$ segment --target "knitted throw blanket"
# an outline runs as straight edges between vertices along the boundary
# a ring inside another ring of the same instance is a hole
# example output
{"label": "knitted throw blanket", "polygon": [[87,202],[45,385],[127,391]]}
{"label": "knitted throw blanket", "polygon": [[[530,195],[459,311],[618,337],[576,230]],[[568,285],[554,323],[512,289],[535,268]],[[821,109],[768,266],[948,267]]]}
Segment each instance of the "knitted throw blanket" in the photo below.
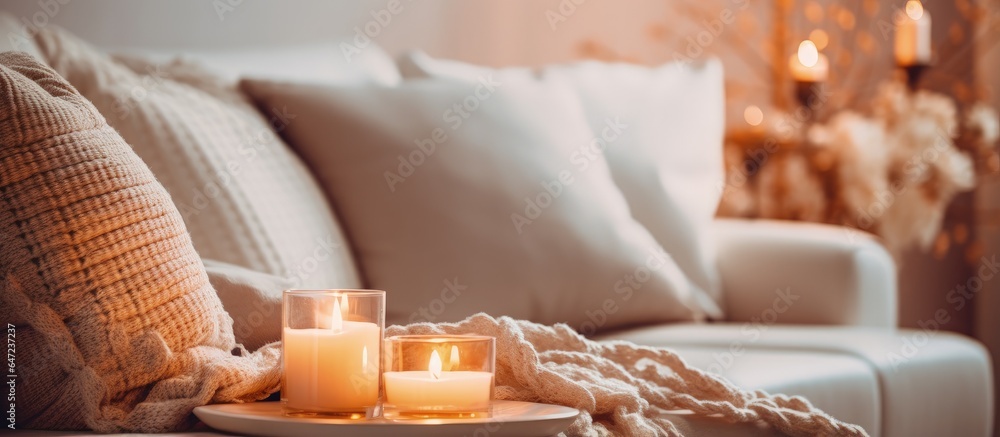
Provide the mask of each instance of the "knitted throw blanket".
{"label": "knitted throw blanket", "polygon": [[410,334],[473,334],[493,336],[497,338],[496,395],[498,399],[528,401],[565,405],[579,409],[582,413],[567,434],[587,436],[626,435],[638,436],[655,435],[680,436],[680,431],[662,414],[662,410],[689,410],[697,415],[716,417],[734,423],[764,422],[785,433],[796,436],[867,436],[860,426],[840,422],[814,407],[804,398],[745,391],[721,378],[688,366],[680,356],[670,350],[641,346],[626,342],[600,343],[588,340],[565,325],[546,326],[505,317],[494,318],[480,313],[456,324],[421,324],[388,327],[386,336]]}

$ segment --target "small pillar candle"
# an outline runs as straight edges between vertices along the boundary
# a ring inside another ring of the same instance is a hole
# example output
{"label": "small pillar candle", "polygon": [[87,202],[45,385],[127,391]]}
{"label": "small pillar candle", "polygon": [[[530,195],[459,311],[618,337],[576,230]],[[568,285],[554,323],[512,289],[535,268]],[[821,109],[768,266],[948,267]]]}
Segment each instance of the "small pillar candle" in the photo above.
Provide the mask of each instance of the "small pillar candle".
{"label": "small pillar candle", "polygon": [[916,65],[926,65],[930,63],[932,54],[931,35],[931,17],[929,12],[925,11],[920,0],[909,0],[905,6],[905,10],[897,15],[896,24],[895,47],[894,46],[895,57],[898,65],[905,67]]}
{"label": "small pillar candle", "polygon": [[287,290],[283,297],[282,391],[281,398],[285,413],[292,415],[321,415],[365,417],[367,409],[378,404],[380,350],[384,317],[384,292],[373,290]]}
{"label": "small pillar candle", "polygon": [[489,417],[493,397],[494,379],[495,339],[491,337],[472,336],[399,336],[386,339],[386,357],[384,378],[385,396],[383,411],[385,417],[393,419],[418,418],[438,418]]}

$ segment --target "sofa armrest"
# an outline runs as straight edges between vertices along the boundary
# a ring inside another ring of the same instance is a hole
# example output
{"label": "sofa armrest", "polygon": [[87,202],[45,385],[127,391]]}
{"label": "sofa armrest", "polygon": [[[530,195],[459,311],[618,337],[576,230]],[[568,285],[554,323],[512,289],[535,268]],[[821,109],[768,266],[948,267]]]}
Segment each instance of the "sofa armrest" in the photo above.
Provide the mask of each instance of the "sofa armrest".
{"label": "sofa armrest", "polygon": [[808,223],[767,220],[717,219],[713,225],[717,243],[718,265],[722,279],[724,307],[727,320],[738,322],[796,324],[823,324],[895,327],[897,322],[897,298],[896,267],[892,258],[873,236],[843,227]]}

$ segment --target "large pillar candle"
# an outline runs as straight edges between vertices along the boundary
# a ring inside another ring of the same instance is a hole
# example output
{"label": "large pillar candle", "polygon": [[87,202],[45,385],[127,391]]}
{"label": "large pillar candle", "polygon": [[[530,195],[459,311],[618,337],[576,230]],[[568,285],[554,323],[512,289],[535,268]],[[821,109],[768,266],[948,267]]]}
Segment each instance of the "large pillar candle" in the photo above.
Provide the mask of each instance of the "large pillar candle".
{"label": "large pillar candle", "polygon": [[[319,314],[303,319],[315,321],[304,327],[292,327],[287,324],[283,329],[283,350],[282,399],[286,412],[360,416],[364,414],[367,408],[377,405],[379,393],[379,369],[382,328],[377,322],[344,320],[349,312],[352,298],[350,294],[331,295],[328,300],[332,302],[332,310],[328,314]],[[300,305],[300,311],[325,312],[320,309],[330,307],[313,301],[313,305]],[[286,318],[295,319],[295,315],[289,315],[286,308]],[[322,299],[312,295],[312,299]]]}

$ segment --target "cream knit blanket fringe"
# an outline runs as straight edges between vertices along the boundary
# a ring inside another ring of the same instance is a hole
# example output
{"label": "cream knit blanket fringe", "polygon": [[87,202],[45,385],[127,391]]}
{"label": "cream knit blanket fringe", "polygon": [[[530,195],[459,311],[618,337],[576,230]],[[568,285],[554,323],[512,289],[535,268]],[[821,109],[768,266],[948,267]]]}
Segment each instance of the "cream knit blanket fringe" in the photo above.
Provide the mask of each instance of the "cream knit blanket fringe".
{"label": "cream knit blanket fringe", "polygon": [[410,334],[475,334],[492,336],[497,338],[496,394],[498,399],[532,401],[570,406],[583,412],[568,431],[569,435],[592,436],[620,435],[641,436],[661,435],[681,437],[680,431],[662,414],[663,410],[689,410],[698,416],[713,417],[730,422],[753,423],[764,422],[787,434],[795,436],[868,436],[861,427],[839,421],[811,405],[806,399],[797,396],[771,395],[762,391],[748,392],[737,387],[722,378],[691,367],[677,354],[667,349],[642,346],[622,341],[601,343],[586,339],[566,325],[546,326],[507,317],[494,318],[485,314],[477,314],[459,323],[447,324],[426,323],[388,327],[386,336]]}

